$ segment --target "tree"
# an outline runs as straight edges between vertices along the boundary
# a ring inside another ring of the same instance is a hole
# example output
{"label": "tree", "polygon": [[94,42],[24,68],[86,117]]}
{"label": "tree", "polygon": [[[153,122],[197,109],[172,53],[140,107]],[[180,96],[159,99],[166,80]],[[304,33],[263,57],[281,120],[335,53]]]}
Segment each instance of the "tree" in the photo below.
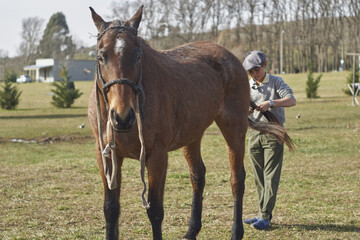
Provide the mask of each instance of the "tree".
{"label": "tree", "polygon": [[257,48],[257,44],[256,42],[257,36],[255,20],[256,15],[257,11],[257,6],[259,2],[258,0],[253,1],[251,0],[246,0],[247,5],[249,14],[248,23],[246,27],[244,29],[246,33],[247,37],[247,39],[246,39],[249,44],[249,48],[250,50],[255,49]]}
{"label": "tree", "polygon": [[[351,72],[346,79],[346,85],[350,84],[351,87],[353,83],[353,72]],[[355,83],[359,83],[359,70],[358,66],[355,66]],[[348,87],[345,89],[343,89],[343,92],[348,95],[352,96],[352,94]],[[355,92],[354,93],[356,92],[358,87],[356,86],[354,86],[354,88]]]}
{"label": "tree", "polygon": [[347,20],[349,28],[352,31],[349,31],[349,39],[351,39],[350,43],[351,47],[355,52],[359,51],[360,31],[360,4],[358,0],[346,0],[348,1],[344,1],[346,6],[346,10],[347,10],[349,14],[344,16],[346,20]]}
{"label": "tree", "polygon": [[7,61],[9,59],[8,54],[9,53],[5,50],[0,49],[0,66],[1,64],[0,73],[0,80],[6,79],[5,78],[5,77]]}
{"label": "tree", "polygon": [[9,79],[5,79],[5,81],[2,87],[2,90],[0,90],[0,108],[8,110],[15,109],[18,104],[19,104],[19,100],[21,93],[22,92],[18,90],[16,86],[13,86],[13,84]]}
{"label": "tree", "polygon": [[307,98],[311,98],[309,99],[315,98],[319,98],[319,95],[318,97],[317,92],[319,85],[320,80],[322,76],[322,74],[320,74],[315,80],[313,74],[314,72],[312,67],[310,65],[309,72],[307,75],[306,90],[306,92]]}
{"label": "tree", "polygon": [[38,48],[41,36],[41,32],[44,20],[37,17],[30,17],[22,20],[22,34],[21,32],[22,41],[19,47],[19,51],[20,55],[25,57],[25,65],[29,65],[30,63],[31,62],[35,60],[35,56],[38,51]]}
{"label": "tree", "polygon": [[185,43],[193,41],[196,39],[196,33],[200,33],[199,28],[200,18],[202,14],[200,14],[200,5],[198,1],[192,0],[179,0],[174,6],[174,15],[177,20],[177,27],[179,27],[182,33],[178,35],[178,37],[182,38],[183,42]]}
{"label": "tree", "polygon": [[5,73],[5,81],[14,82],[16,82],[17,76],[16,72],[13,70],[6,70]]}
{"label": "tree", "polygon": [[[118,18],[124,20],[130,18],[135,11],[137,10],[138,4],[130,0],[131,1],[127,0],[123,1],[112,1],[111,4],[112,17],[114,18]],[[147,4],[149,2],[146,2],[146,6]]]}
{"label": "tree", "polygon": [[53,101],[51,102],[55,107],[60,108],[70,108],[72,104],[73,104],[75,99],[79,98],[83,93],[82,93],[77,89],[75,89],[74,82],[70,81],[71,76],[68,76],[68,69],[64,66],[63,66],[59,73],[59,75],[62,79],[62,80],[58,82],[54,82],[53,85],[57,88],[50,90],[55,94],[52,98]]}
{"label": "tree", "polygon": [[42,38],[39,46],[40,52],[42,57],[47,57],[59,59],[63,59],[67,57],[72,57],[74,52],[75,46],[72,40],[72,36],[69,34],[69,30],[66,21],[65,14],[59,12],[52,15],[47,25]]}
{"label": "tree", "polygon": [[[245,53],[254,49],[259,49],[266,53],[268,60],[268,67],[275,72],[280,69],[280,41],[282,35],[283,63],[283,69],[288,73],[307,72],[309,64],[313,63],[314,71],[322,72],[339,69],[340,59],[345,60],[345,69],[351,66],[351,62],[344,57],[345,52],[360,52],[360,0],[245,0],[144,0],[145,9],[139,35],[145,37],[157,49],[169,48],[192,41],[205,40],[216,41],[234,53],[241,51],[237,56],[243,58]],[[128,0],[120,1],[114,0],[110,8],[114,8],[114,17],[120,17],[125,19],[138,8],[136,1]]]}

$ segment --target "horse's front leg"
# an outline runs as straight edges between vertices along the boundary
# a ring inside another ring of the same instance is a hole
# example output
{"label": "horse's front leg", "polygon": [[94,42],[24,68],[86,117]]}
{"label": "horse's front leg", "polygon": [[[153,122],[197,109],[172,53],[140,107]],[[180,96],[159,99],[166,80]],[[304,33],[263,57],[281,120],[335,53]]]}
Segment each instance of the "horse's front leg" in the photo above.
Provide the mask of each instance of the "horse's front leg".
{"label": "horse's front leg", "polygon": [[105,189],[105,198],[103,207],[106,223],[106,239],[109,240],[117,240],[119,235],[118,225],[118,221],[120,214],[120,206],[119,201],[120,189],[118,188],[111,190],[106,186]]}
{"label": "horse's front leg", "polygon": [[161,226],[164,216],[163,202],[165,182],[166,178],[166,174],[168,162],[168,155],[166,149],[157,149],[153,150],[147,159],[146,165],[148,172],[149,189],[148,196],[148,200],[150,207],[147,211],[148,216],[152,226],[153,236],[153,240],[162,240],[162,233]]}
{"label": "horse's front leg", "polygon": [[[119,227],[118,222],[120,214],[120,205],[119,201],[121,185],[121,168],[123,160],[124,159],[117,155],[118,164],[117,177],[117,181],[118,185],[116,189],[112,190],[109,189],[104,173],[103,163],[101,158],[100,151],[97,151],[97,159],[98,165],[101,175],[103,181],[104,189],[104,200],[103,209],[105,217],[106,225],[106,240],[117,240],[119,236]],[[108,165],[111,165],[110,161]]]}
{"label": "horse's front leg", "polygon": [[191,213],[191,217],[189,223],[188,231],[184,237],[184,239],[195,240],[197,235],[199,232],[202,226],[201,220],[202,216],[202,210],[203,192],[205,185],[205,172],[206,170],[201,157],[200,149],[200,145],[201,139],[200,139],[188,145],[183,148],[183,152],[188,164],[190,173],[190,177],[193,189],[193,196]]}

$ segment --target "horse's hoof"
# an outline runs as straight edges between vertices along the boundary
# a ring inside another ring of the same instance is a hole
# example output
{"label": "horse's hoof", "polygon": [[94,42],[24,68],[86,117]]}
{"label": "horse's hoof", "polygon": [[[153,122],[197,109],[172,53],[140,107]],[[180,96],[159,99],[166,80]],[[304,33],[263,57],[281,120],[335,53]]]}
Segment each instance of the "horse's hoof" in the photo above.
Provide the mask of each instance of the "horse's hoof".
{"label": "horse's hoof", "polygon": [[186,235],[183,237],[183,240],[196,240],[196,237],[190,237]]}

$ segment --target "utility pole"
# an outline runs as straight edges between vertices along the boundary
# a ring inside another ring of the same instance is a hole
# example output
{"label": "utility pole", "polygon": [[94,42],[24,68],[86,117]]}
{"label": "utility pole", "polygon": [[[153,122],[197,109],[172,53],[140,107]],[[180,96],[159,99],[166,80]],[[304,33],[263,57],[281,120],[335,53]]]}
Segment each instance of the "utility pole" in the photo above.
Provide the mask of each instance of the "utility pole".
{"label": "utility pole", "polygon": [[341,54],[341,58],[340,62],[341,64],[341,71],[344,71],[344,43],[342,42]]}
{"label": "utility pole", "polygon": [[280,36],[280,74],[283,74],[283,40],[284,30],[282,30]]}

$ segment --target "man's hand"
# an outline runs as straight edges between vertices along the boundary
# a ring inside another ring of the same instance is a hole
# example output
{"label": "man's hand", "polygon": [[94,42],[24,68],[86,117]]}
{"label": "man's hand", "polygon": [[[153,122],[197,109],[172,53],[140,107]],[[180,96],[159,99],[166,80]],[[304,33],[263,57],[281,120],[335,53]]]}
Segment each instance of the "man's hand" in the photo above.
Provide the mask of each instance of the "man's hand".
{"label": "man's hand", "polygon": [[267,111],[270,107],[270,102],[268,101],[266,101],[261,103],[257,106],[256,110],[262,112],[263,112]]}
{"label": "man's hand", "polygon": [[254,111],[251,107],[249,107],[249,111],[248,115],[252,114]]}

